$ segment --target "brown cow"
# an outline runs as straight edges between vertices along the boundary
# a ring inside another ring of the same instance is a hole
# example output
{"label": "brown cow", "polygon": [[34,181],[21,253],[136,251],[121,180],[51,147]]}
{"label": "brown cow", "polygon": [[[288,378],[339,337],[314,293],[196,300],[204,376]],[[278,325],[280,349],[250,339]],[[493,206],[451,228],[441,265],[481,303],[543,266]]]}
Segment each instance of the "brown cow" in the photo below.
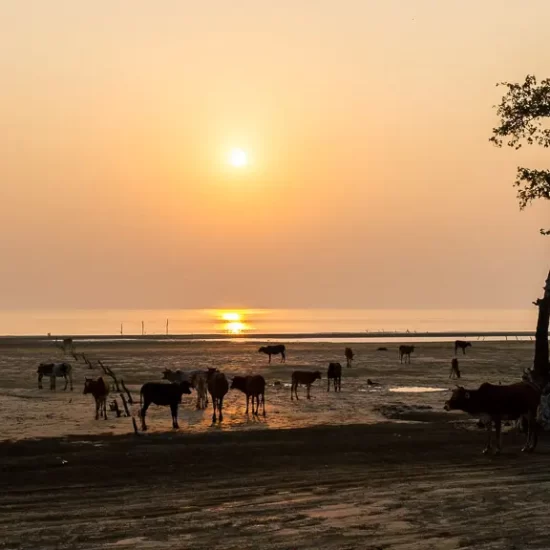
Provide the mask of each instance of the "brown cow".
{"label": "brown cow", "polygon": [[223,407],[223,400],[229,389],[229,385],[226,376],[215,368],[208,368],[207,375],[207,380],[208,390],[212,398],[213,412],[212,421],[214,424],[217,420],[216,415],[217,410],[219,413],[219,422],[223,421],[223,415],[222,411]]}
{"label": "brown cow", "polygon": [[269,363],[271,363],[271,355],[281,355],[281,362],[286,362],[286,347],[282,343],[278,345],[273,345],[263,346],[259,348],[258,352],[266,354],[269,356]]}
{"label": "brown cow", "polygon": [[94,398],[96,406],[96,411],[95,418],[97,421],[103,409],[103,418],[107,421],[106,408],[106,403],[109,392],[109,385],[104,381],[102,377],[100,377],[96,380],[89,378],[85,378],[85,382],[83,394],[92,394]]}
{"label": "brown cow", "polygon": [[291,396],[291,401],[293,398],[293,391],[298,401],[298,397],[297,390],[298,385],[306,385],[307,389],[307,399],[310,399],[310,390],[311,386],[317,379],[321,380],[321,375],[320,371],[295,371],[292,373]]}
{"label": "brown cow", "polygon": [[528,431],[526,444],[521,451],[530,452],[535,450],[538,438],[536,420],[537,410],[540,402],[541,392],[533,383],[525,382],[520,382],[509,385],[493,385],[485,382],[476,390],[468,390],[462,387],[458,387],[453,392],[450,399],[445,403],[444,410],[462,410],[472,415],[485,417],[489,420],[486,424],[488,432],[487,445],[483,452],[485,454],[491,450],[492,423],[495,423],[496,441],[496,454],[501,451],[501,425],[503,420],[515,420],[527,416],[528,422]]}
{"label": "brown cow", "polygon": [[345,350],[345,355],[347,367],[351,367],[352,366],[352,362],[354,358],[354,354],[353,350],[350,347],[346,347]]}
{"label": "brown cow", "polygon": [[331,380],[333,380],[334,388],[334,392],[341,391],[341,379],[342,367],[340,363],[330,363],[328,367],[327,374],[327,392],[330,391],[330,386]]}
{"label": "brown cow", "polygon": [[[400,344],[399,349],[400,362],[403,363],[403,357],[405,357],[405,362],[406,362],[410,363],[411,359],[410,360],[410,355],[413,351],[414,353],[415,346],[413,345],[401,345]],[[408,357],[408,362],[407,360]]]}
{"label": "brown cow", "polygon": [[[252,414],[258,416],[259,412],[260,396],[263,408],[263,416],[266,417],[265,408],[265,380],[263,376],[259,375],[249,375],[247,376],[235,376],[232,380],[230,389],[237,389],[246,394],[246,410],[245,414],[248,414],[249,410],[249,399],[252,398]],[[254,408],[254,401],[256,398],[256,411]]]}
{"label": "brown cow", "polygon": [[456,378],[460,379],[461,375],[459,367],[459,363],[457,358],[456,357],[451,360],[451,368],[449,378],[452,379]]}
{"label": "brown cow", "polygon": [[460,349],[462,350],[464,356],[466,353],[466,349],[467,347],[471,347],[472,344],[469,342],[460,340],[456,340],[454,346],[455,355],[457,354],[457,350]]}

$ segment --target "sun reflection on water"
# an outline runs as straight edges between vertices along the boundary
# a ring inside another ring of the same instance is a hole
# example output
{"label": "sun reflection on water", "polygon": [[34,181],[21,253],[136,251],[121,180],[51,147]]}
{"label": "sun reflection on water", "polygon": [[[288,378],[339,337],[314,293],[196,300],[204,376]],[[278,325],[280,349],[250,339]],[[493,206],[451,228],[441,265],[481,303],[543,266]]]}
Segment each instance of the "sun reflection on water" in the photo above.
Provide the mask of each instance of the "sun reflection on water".
{"label": "sun reflection on water", "polygon": [[249,328],[244,321],[244,313],[235,311],[223,311],[219,313],[219,316],[223,322],[223,332],[235,335],[243,334]]}

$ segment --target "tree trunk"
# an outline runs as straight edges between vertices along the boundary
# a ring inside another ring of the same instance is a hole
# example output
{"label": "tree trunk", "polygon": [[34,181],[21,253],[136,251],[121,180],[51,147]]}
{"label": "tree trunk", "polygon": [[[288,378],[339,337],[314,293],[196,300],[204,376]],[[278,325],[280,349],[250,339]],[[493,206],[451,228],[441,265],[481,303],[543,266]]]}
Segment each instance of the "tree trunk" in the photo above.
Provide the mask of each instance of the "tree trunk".
{"label": "tree trunk", "polygon": [[550,315],[550,272],[549,272],[544,289],[544,297],[533,303],[539,308],[535,342],[534,373],[537,379],[546,385],[549,381],[550,375],[549,354],[548,335]]}

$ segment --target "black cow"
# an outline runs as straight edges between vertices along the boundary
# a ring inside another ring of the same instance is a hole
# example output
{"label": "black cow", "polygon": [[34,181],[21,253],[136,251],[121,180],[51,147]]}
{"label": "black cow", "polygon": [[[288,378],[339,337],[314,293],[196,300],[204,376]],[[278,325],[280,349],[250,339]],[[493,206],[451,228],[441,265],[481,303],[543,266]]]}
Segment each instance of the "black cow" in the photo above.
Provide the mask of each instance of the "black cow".
{"label": "black cow", "polygon": [[286,349],[284,344],[278,344],[280,345],[275,345],[263,346],[259,348],[258,352],[267,354],[269,357],[269,363],[271,363],[271,355],[281,355],[281,361],[286,363]]}
{"label": "black cow", "polygon": [[328,367],[327,374],[327,392],[330,391],[330,386],[331,380],[333,380],[334,386],[334,392],[341,391],[341,379],[342,367],[340,363],[330,363]]}
{"label": "black cow", "polygon": [[191,385],[187,380],[182,382],[169,384],[153,382],[150,382],[143,385],[140,392],[140,403],[142,406],[140,413],[143,431],[147,430],[145,419],[146,412],[151,403],[162,406],[170,406],[173,424],[173,428],[179,428],[177,419],[178,411],[178,407],[183,394],[191,394]]}
{"label": "black cow", "polygon": [[496,441],[496,453],[500,453],[501,447],[500,435],[502,420],[515,420],[527,416],[528,424],[527,442],[521,451],[530,452],[535,450],[538,439],[536,417],[538,407],[540,402],[541,392],[534,384],[527,382],[520,382],[509,385],[493,385],[485,382],[476,390],[468,390],[460,386],[452,393],[451,398],[445,403],[444,410],[462,410],[472,415],[477,415],[488,418],[486,425],[488,432],[487,446],[482,453],[486,454],[491,448],[492,423],[495,423]]}
{"label": "black cow", "polygon": [[409,364],[411,360],[410,355],[415,350],[415,346],[413,345],[400,345],[399,348],[399,352],[400,362],[403,363],[403,359],[405,356],[405,362],[407,362],[407,358]]}
{"label": "black cow", "polygon": [[472,345],[469,341],[456,340],[454,345],[455,355],[457,354],[457,350],[460,349],[462,350],[464,356],[466,353],[466,348],[472,346]]}

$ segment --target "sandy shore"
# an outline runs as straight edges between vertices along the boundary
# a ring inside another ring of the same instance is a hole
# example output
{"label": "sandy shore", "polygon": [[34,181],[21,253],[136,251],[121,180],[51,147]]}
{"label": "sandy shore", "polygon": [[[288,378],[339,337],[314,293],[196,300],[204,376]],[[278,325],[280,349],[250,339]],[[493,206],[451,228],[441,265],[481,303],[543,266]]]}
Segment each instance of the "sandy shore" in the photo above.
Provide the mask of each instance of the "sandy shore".
{"label": "sandy shore", "polygon": [[[132,436],[129,418],[94,421],[92,402],[81,394],[83,377],[91,373],[81,364],[75,366],[75,390],[71,393],[36,389],[36,362],[57,356],[51,348],[3,348],[0,363],[2,369],[0,451],[0,548],[242,548],[282,549],[315,548],[339,549],[382,548],[414,549],[489,548],[548,548],[547,512],[550,501],[547,439],[543,436],[538,453],[529,457],[518,452],[523,436],[512,432],[504,435],[504,454],[499,457],[481,456],[484,434],[466,416],[441,411],[451,385],[447,377],[452,350],[450,344],[422,344],[410,365],[399,365],[395,345],[381,353],[373,343],[354,346],[359,357],[353,369],[346,370],[341,395],[327,394],[324,379],[313,391],[314,400],[291,402],[286,384],[293,368],[325,368],[328,361],[342,357],[341,344],[292,344],[287,365],[268,365],[251,344],[200,343],[94,346],[80,350],[104,360],[135,389],[146,380],[156,379],[164,367],[218,366],[230,373],[261,371],[269,382],[268,418],[259,422],[246,419],[242,394],[230,393],[223,427],[210,428],[210,413],[194,412],[191,402],[184,402],[180,432],[171,431],[168,411],[153,408],[150,421],[152,434]],[[483,380],[508,382],[517,379],[522,368],[532,363],[532,344],[525,342],[476,343],[467,356],[460,359],[466,385],[476,386]],[[402,387],[427,387],[443,391],[398,392]],[[379,389],[366,386],[366,377],[383,383]]]}

